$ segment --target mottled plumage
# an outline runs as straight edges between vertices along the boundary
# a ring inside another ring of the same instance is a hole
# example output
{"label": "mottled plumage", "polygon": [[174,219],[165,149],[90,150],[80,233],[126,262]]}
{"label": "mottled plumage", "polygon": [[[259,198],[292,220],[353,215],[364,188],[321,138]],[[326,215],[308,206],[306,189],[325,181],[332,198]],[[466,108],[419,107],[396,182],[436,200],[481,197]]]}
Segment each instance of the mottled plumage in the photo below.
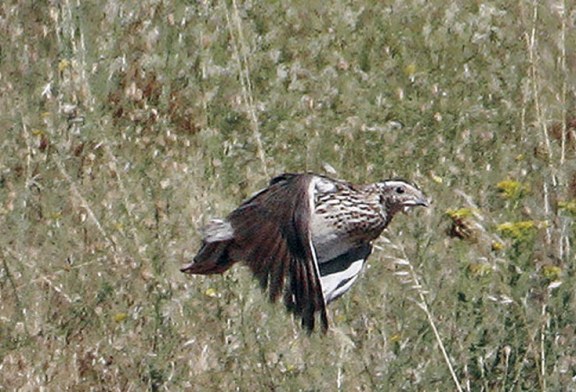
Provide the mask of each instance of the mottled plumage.
{"label": "mottled plumage", "polygon": [[323,331],[328,328],[326,304],[339,297],[348,290],[357,278],[372,249],[371,242],[378,237],[397,212],[408,207],[429,205],[421,190],[401,180],[389,180],[367,185],[356,185],[314,174],[284,174],[271,180],[270,185],[243,203],[224,220],[212,220],[204,230],[204,239],[201,247],[193,262],[183,268],[183,272],[194,274],[209,274],[222,273],[239,261],[245,262],[274,302],[282,293],[286,307],[302,319],[302,324],[310,331],[314,329],[315,314],[319,313]]}

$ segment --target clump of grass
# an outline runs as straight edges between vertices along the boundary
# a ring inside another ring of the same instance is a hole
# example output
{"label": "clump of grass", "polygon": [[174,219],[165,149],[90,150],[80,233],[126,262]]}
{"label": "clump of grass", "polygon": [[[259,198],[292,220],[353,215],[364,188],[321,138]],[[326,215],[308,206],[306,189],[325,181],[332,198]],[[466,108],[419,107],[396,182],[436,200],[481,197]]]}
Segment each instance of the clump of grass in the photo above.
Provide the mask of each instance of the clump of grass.
{"label": "clump of grass", "polygon": [[474,216],[479,214],[471,208],[464,207],[466,208],[454,209],[450,209],[446,211],[446,215],[450,218],[451,224],[448,233],[450,236],[468,240],[473,242],[477,240],[477,237],[474,231],[476,225],[474,221]]}
{"label": "clump of grass", "polygon": [[[95,5],[85,2],[37,5],[10,0],[2,4],[3,57],[0,92],[0,219],[0,384],[6,389],[230,390],[277,389],[399,390],[403,389],[564,390],[572,385],[573,296],[574,190],[574,71],[570,66],[570,48],[574,40],[568,4],[556,8],[540,2],[509,4],[493,1],[470,5],[440,2],[371,2],[300,4],[210,3],[112,2]],[[335,329],[326,336],[306,336],[291,317],[268,303],[247,272],[238,268],[221,277],[184,277],[177,269],[194,257],[203,221],[222,216],[280,171],[322,171],[323,166],[344,179],[361,182],[401,176],[417,183],[435,202],[430,210],[398,218],[388,232],[391,242],[372,255],[368,269],[351,292],[329,307]]]}
{"label": "clump of grass", "polygon": [[400,257],[392,257],[393,263],[400,268],[394,274],[401,279],[403,284],[410,285],[410,289],[414,290],[418,298],[414,300],[415,304],[423,311],[426,316],[429,325],[434,335],[435,341],[439,348],[446,366],[457,391],[463,391],[461,383],[454,367],[449,353],[444,342],[445,338],[439,329],[436,318],[433,314],[432,310],[428,304],[429,300],[427,299],[429,292],[423,285],[421,279],[407,256],[403,247],[393,244],[389,241],[386,241],[386,249],[382,248],[377,249],[389,251],[391,249],[402,254]]}

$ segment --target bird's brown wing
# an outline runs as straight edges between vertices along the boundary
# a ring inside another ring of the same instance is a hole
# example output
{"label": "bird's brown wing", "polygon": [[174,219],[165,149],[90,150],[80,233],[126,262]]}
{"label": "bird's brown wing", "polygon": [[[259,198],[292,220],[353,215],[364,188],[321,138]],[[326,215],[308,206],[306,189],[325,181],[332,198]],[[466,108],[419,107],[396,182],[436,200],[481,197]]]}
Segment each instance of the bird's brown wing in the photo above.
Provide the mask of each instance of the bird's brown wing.
{"label": "bird's brown wing", "polygon": [[319,311],[323,331],[327,331],[328,325],[325,305],[315,251],[312,243],[310,227],[310,219],[313,208],[313,175],[284,174],[271,180],[269,187],[255,195],[230,214],[228,218],[234,232],[234,242],[229,250],[231,258],[244,261],[251,269],[264,289],[268,289],[270,300],[275,301],[283,291],[286,308],[301,317],[303,326],[312,332],[315,324],[315,314]]}

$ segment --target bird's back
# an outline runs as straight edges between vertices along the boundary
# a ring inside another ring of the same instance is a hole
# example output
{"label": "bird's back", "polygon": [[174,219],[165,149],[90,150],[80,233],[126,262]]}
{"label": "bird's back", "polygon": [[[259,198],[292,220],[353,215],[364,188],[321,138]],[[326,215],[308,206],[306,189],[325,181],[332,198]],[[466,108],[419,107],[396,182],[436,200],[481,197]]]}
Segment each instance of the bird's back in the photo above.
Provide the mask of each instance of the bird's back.
{"label": "bird's back", "polygon": [[[311,218],[311,232],[319,263],[325,263],[364,243],[368,243],[379,235],[388,223],[386,213],[382,210],[377,192],[369,186],[354,186],[346,182],[333,180],[320,177],[314,190],[314,207]],[[332,188],[327,185],[327,181],[332,181]]]}

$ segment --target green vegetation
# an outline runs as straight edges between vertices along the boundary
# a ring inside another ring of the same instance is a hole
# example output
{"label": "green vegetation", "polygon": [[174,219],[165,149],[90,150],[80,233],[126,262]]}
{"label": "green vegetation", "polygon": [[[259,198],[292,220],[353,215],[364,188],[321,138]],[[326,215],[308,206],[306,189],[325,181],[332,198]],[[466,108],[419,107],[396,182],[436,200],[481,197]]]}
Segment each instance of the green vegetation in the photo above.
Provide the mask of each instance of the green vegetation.
{"label": "green vegetation", "polygon": [[[410,0],[390,2],[242,2],[83,1],[41,2],[6,0],[0,10],[0,390],[125,390],[436,391],[457,390],[484,391],[554,391],[575,389],[576,337],[574,226],[576,191],[576,124],[574,109],[576,86],[576,10],[570,2],[455,2]],[[323,171],[330,167],[350,182],[366,182],[401,176],[417,183],[433,200],[432,207],[398,217],[377,244],[367,270],[352,291],[329,307],[333,328],[327,335],[307,335],[278,304],[269,304],[246,269],[236,268],[223,276],[188,277],[178,271],[197,251],[204,221],[225,215],[274,175],[286,171]]]}

